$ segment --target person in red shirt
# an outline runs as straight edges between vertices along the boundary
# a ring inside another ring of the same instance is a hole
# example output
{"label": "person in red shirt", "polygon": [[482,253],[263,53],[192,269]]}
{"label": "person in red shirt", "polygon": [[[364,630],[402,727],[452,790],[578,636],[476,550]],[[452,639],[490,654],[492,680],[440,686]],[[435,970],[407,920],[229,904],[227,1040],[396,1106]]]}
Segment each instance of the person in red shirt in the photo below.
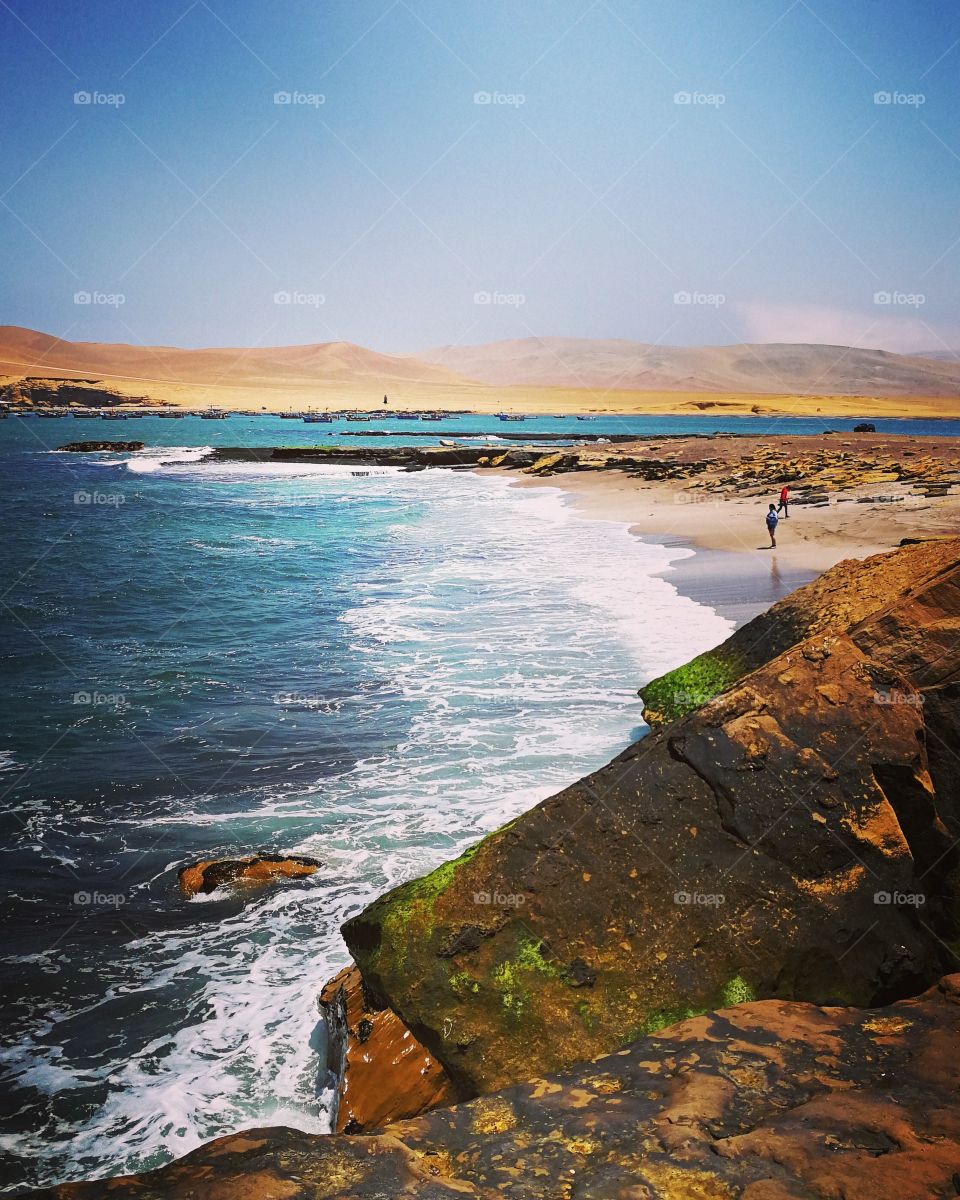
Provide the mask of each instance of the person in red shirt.
{"label": "person in red shirt", "polygon": [[785,518],[788,518],[789,514],[788,509],[788,501],[789,497],[788,488],[785,484],[781,489],[779,503],[777,510],[778,514],[782,510]]}

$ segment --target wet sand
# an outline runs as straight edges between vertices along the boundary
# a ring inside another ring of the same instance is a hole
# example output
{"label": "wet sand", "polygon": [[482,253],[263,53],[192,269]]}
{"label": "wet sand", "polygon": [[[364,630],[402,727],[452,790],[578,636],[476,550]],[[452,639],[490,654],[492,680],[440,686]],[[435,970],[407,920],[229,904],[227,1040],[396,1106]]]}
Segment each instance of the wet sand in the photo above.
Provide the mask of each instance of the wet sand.
{"label": "wet sand", "polygon": [[[864,557],[896,548],[903,539],[957,535],[960,530],[960,489],[943,496],[921,496],[910,483],[876,482],[875,459],[905,451],[949,468],[960,462],[960,445],[953,439],[876,437],[852,449],[847,478],[838,482],[822,504],[791,503],[788,518],[780,517],[776,549],[771,548],[764,520],[769,502],[779,499],[779,482],[758,490],[753,479],[721,490],[712,490],[719,476],[736,468],[753,452],[752,439],[697,440],[685,439],[664,443],[673,461],[692,463],[705,458],[725,460],[722,467],[702,476],[694,489],[688,480],[648,481],[614,469],[571,472],[543,478],[520,476],[515,487],[557,487],[583,515],[626,523],[634,534],[651,541],[693,549],[696,553],[675,563],[664,575],[679,590],[740,624],[842,559]],[[785,463],[798,453],[810,454],[837,444],[829,439],[793,438],[781,447]],[[800,479],[790,487],[796,498],[812,490]],[[628,446],[607,453],[631,452]]]}

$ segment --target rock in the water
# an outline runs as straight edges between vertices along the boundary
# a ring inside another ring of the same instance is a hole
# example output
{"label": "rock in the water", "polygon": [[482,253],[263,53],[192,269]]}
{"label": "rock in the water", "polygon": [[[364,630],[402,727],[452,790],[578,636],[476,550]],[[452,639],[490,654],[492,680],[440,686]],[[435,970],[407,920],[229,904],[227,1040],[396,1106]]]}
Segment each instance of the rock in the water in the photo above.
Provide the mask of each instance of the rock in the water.
{"label": "rock in the water", "polygon": [[127,453],[139,451],[145,449],[145,443],[138,441],[87,440],[68,443],[57,448],[63,452],[88,453],[102,451]]}
{"label": "rock in the water", "polygon": [[463,1104],[390,1125],[378,1135],[322,1137],[282,1128],[252,1130],[217,1140],[154,1173],[106,1182],[70,1184],[34,1195],[34,1200],[374,1200],[403,1196],[413,1200],[766,1200],[924,1200],[955,1195],[960,1163],[960,1117],[953,1066],[960,1055],[960,975],[952,975],[925,995],[879,1010],[825,1008],[774,1001],[746,1004],[690,1019],[612,1055]]}
{"label": "rock in the water", "polygon": [[[330,1033],[330,1068],[340,1081],[334,1130],[356,1133],[378,1128],[391,1121],[418,1114],[442,1104],[450,1104],[456,1098],[451,1083],[439,1063],[422,1046],[392,1010],[376,1007],[365,994],[357,967],[347,967],[324,987],[320,999]],[[390,1089],[380,1086],[384,1076],[390,1077]]]}
{"label": "rock in the water", "polygon": [[863,422],[853,426],[853,432],[862,433],[876,433],[876,428],[874,424],[869,422]]}
{"label": "rock in the water", "polygon": [[281,878],[291,878],[311,875],[322,865],[319,860],[304,856],[254,856],[241,859],[206,860],[182,868],[178,874],[178,882],[183,893],[189,897],[199,894],[209,894],[224,885],[245,886],[261,886]]}
{"label": "rock in the water", "polygon": [[[343,933],[374,1002],[392,1007],[453,1078],[461,1097],[494,1090],[527,1077],[533,1062],[546,1072],[610,1051],[685,1016],[752,997],[780,997],[824,1003],[874,1004],[908,995],[935,980],[952,964],[948,946],[958,933],[956,846],[960,840],[960,777],[952,748],[960,743],[960,541],[901,549],[865,565],[842,564],[837,570],[848,583],[824,603],[837,609],[820,633],[810,616],[787,630],[766,629],[770,660],[698,710],[627,748],[614,762],[545,801],[438,871],[391,891],[345,925]],[[931,570],[909,587],[904,565],[924,561]],[[858,618],[868,591],[870,616]]]}

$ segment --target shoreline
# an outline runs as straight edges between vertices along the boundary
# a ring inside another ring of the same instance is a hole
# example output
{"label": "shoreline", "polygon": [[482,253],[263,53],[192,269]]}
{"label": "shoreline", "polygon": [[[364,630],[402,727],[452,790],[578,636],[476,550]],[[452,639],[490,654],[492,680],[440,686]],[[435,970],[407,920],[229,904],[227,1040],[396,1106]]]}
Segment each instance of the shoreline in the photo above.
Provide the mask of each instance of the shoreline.
{"label": "shoreline", "polygon": [[[689,554],[654,572],[655,576],[665,580],[681,595],[731,621],[737,629],[797,588],[813,580],[834,562],[822,566],[812,559],[792,559],[783,565],[774,553],[764,556],[727,546],[712,546],[667,530],[665,516],[668,511],[666,498],[660,500],[660,518],[664,527],[659,529],[656,505],[649,521],[637,522],[635,512],[627,511],[628,497],[616,495],[619,489],[611,488],[609,494],[603,494],[606,481],[600,477],[573,475],[548,479],[516,479],[511,486],[523,489],[553,488],[576,515],[592,521],[608,521],[618,525],[642,542],[670,549],[685,549]],[[872,548],[865,548],[862,557],[873,552]],[[587,487],[576,487],[577,482],[588,483]]]}

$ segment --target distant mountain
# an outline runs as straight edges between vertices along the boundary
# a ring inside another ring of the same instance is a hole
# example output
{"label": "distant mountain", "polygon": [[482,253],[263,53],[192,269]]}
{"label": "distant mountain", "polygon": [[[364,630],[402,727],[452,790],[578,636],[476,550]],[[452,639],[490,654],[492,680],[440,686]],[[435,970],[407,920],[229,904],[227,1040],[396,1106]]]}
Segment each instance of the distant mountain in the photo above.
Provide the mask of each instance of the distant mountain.
{"label": "distant mountain", "polygon": [[14,326],[0,326],[0,375],[76,376],[148,390],[150,385],[210,386],[242,390],[254,387],[295,390],[330,384],[388,391],[392,385],[435,385],[450,391],[488,386],[587,388],[595,392],[640,391],[897,397],[901,396],[960,397],[960,363],[945,355],[921,357],[848,347],[799,344],[768,344],[692,347],[657,346],[623,340],[548,337],[496,342],[477,346],[444,346],[415,355],[385,355],[345,341],[277,347],[185,349],[175,347],[64,341],[47,334]]}
{"label": "distant mountain", "polygon": [[344,341],[280,347],[185,349],[174,347],[64,341],[46,334],[15,326],[0,326],[0,373],[11,375],[40,374],[46,377],[69,373],[112,379],[163,383],[245,385],[307,384],[321,382],[369,382],[371,386],[399,381],[454,385],[465,382],[447,368],[403,356],[384,355]]}
{"label": "distant mountain", "polygon": [[440,365],[468,378],[488,384],[602,389],[900,396],[960,396],[960,363],[851,347],[804,344],[768,344],[692,347],[659,346],[623,340],[546,337],[495,342],[477,346],[444,346],[419,353],[415,359]]}
{"label": "distant mountain", "polygon": [[910,356],[944,361],[960,363],[960,349],[954,350],[947,350],[942,349],[920,352]]}

